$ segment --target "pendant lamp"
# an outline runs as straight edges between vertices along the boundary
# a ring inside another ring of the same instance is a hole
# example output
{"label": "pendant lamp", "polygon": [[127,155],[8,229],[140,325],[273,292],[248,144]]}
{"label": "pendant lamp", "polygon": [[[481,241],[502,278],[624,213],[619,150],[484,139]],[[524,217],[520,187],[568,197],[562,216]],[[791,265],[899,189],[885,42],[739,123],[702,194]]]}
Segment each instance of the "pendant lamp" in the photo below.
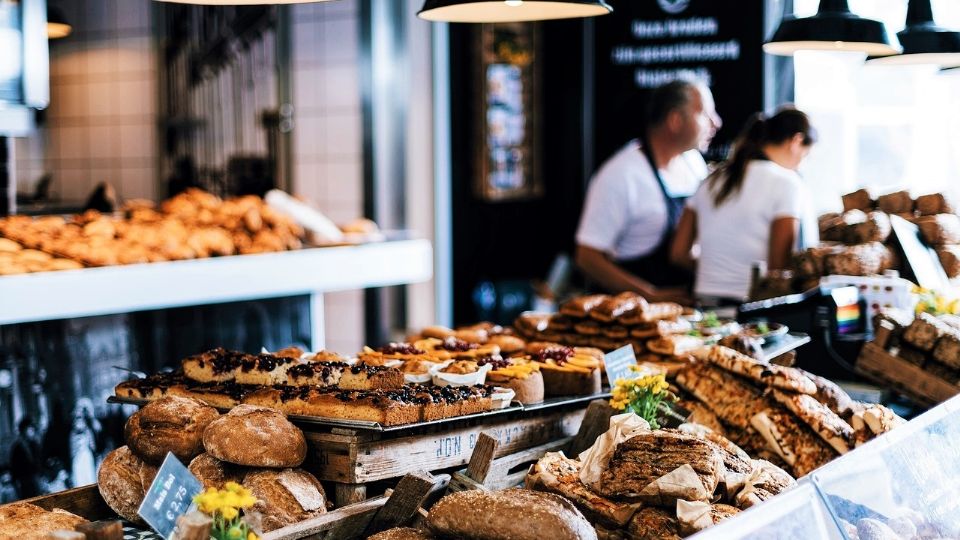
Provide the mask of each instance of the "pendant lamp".
{"label": "pendant lamp", "polygon": [[47,35],[48,39],[57,39],[66,37],[72,33],[72,27],[68,22],[62,10],[55,6],[49,6],[47,12]]}
{"label": "pendant lamp", "polygon": [[844,51],[862,52],[872,56],[883,56],[897,54],[900,50],[896,40],[892,38],[882,22],[860,17],[850,11],[847,0],[821,0],[817,14],[807,18],[785,17],[771,39],[763,47],[765,52],[777,55],[791,55],[801,50]]}
{"label": "pendant lamp", "polygon": [[418,16],[423,19],[440,22],[491,23],[518,22],[589,17],[609,14],[614,10],[603,0],[426,0]]}
{"label": "pendant lamp", "polygon": [[903,49],[903,54],[869,59],[868,63],[872,65],[906,65],[931,64],[946,67],[960,66],[960,32],[940,27],[935,24],[930,0],[909,0],[905,29],[897,34]]}

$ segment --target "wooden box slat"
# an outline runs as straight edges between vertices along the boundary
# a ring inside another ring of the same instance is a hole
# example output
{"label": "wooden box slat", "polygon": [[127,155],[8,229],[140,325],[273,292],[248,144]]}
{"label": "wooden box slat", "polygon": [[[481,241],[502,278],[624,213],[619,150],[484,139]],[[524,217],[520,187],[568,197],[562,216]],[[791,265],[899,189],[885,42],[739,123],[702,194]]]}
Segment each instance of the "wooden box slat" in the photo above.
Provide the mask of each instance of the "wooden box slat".
{"label": "wooden box slat", "polygon": [[308,468],[321,480],[358,484],[399,477],[418,470],[433,471],[462,466],[467,463],[481,432],[491,433],[499,442],[499,455],[509,454],[575,435],[583,419],[584,409],[579,408],[574,410],[547,410],[542,414],[528,413],[522,418],[507,419],[498,417],[465,426],[450,426],[444,431],[375,440],[345,440],[342,434],[333,437],[325,433],[305,433],[312,456]]}
{"label": "wooden box slat", "polygon": [[943,402],[960,393],[960,387],[943,380],[925,371],[921,368],[889,353],[875,343],[866,343],[861,352],[856,365],[858,372],[879,382],[890,385],[896,390],[921,403],[928,405],[935,405]]}

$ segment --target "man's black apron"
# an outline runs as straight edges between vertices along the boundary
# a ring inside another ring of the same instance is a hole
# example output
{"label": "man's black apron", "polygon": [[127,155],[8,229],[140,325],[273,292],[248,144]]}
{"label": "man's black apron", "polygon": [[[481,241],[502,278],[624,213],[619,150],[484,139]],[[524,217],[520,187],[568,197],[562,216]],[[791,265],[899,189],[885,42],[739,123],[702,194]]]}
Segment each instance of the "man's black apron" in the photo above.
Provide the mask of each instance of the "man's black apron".
{"label": "man's black apron", "polygon": [[616,261],[619,266],[657,287],[682,287],[691,288],[693,281],[693,274],[686,269],[672,264],[670,260],[670,253],[674,232],[679,222],[687,197],[671,196],[657,167],[649,145],[645,141],[641,141],[641,151],[649,163],[662,193],[666,205],[667,215],[667,221],[663,234],[655,248],[646,255],[636,258]]}

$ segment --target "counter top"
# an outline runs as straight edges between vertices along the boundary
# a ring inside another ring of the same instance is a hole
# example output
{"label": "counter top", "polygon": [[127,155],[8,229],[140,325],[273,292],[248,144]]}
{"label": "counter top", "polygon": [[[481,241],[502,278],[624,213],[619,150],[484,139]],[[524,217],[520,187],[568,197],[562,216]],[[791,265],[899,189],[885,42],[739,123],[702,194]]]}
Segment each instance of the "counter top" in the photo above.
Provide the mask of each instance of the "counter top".
{"label": "counter top", "polygon": [[219,303],[415,283],[431,280],[433,267],[432,247],[428,240],[398,240],[352,246],[305,249],[285,252],[27,274],[0,277],[0,325]]}

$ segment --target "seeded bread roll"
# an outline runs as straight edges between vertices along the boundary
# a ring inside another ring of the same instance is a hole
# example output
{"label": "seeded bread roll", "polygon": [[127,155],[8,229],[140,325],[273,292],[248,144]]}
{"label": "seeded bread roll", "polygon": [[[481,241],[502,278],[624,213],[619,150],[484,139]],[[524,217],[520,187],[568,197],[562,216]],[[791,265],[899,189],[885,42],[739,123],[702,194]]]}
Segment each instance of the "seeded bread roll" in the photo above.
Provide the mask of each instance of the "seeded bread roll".
{"label": "seeded bread roll", "polygon": [[431,540],[435,537],[427,533],[418,529],[404,527],[391,529],[381,532],[369,537],[368,540]]}
{"label": "seeded bread roll", "polygon": [[98,474],[98,488],[102,497],[111,509],[126,520],[140,524],[144,523],[137,512],[157,472],[157,468],[145,462],[139,458],[125,445],[107,455],[100,467]]}
{"label": "seeded bread roll", "polygon": [[267,532],[308,519],[318,517],[326,512],[327,498],[322,486],[314,476],[300,469],[254,471],[246,475],[243,484],[258,501],[250,511],[246,513],[254,528],[263,532]]}
{"label": "seeded bread roll", "polygon": [[554,540],[597,540],[597,534],[591,525],[575,506],[565,498],[552,494],[519,489],[509,489],[495,492],[475,491],[458,492],[445,496],[432,507],[427,522],[431,531],[438,536],[475,540],[507,539],[514,540],[536,540],[547,538]]}
{"label": "seeded bread roll", "polygon": [[165,396],[145,406],[130,417],[125,426],[125,440],[132,451],[143,460],[154,465],[160,465],[168,452],[172,452],[181,462],[187,463],[203,451],[202,435],[207,426],[220,415],[214,408],[194,399],[175,396]]}
{"label": "seeded bread roll", "polygon": [[250,471],[245,467],[231,464],[219,460],[207,453],[202,453],[193,459],[189,464],[188,468],[192,474],[198,478],[203,485],[204,489],[213,488],[222,490],[227,482],[242,483],[244,476]]}
{"label": "seeded bread roll", "polygon": [[306,454],[306,445],[305,438],[301,430],[288,421],[283,413],[273,409],[251,405],[239,405],[228,413],[210,423],[203,435],[203,443],[207,453],[220,460],[239,465],[275,468],[297,467],[304,461]]}

